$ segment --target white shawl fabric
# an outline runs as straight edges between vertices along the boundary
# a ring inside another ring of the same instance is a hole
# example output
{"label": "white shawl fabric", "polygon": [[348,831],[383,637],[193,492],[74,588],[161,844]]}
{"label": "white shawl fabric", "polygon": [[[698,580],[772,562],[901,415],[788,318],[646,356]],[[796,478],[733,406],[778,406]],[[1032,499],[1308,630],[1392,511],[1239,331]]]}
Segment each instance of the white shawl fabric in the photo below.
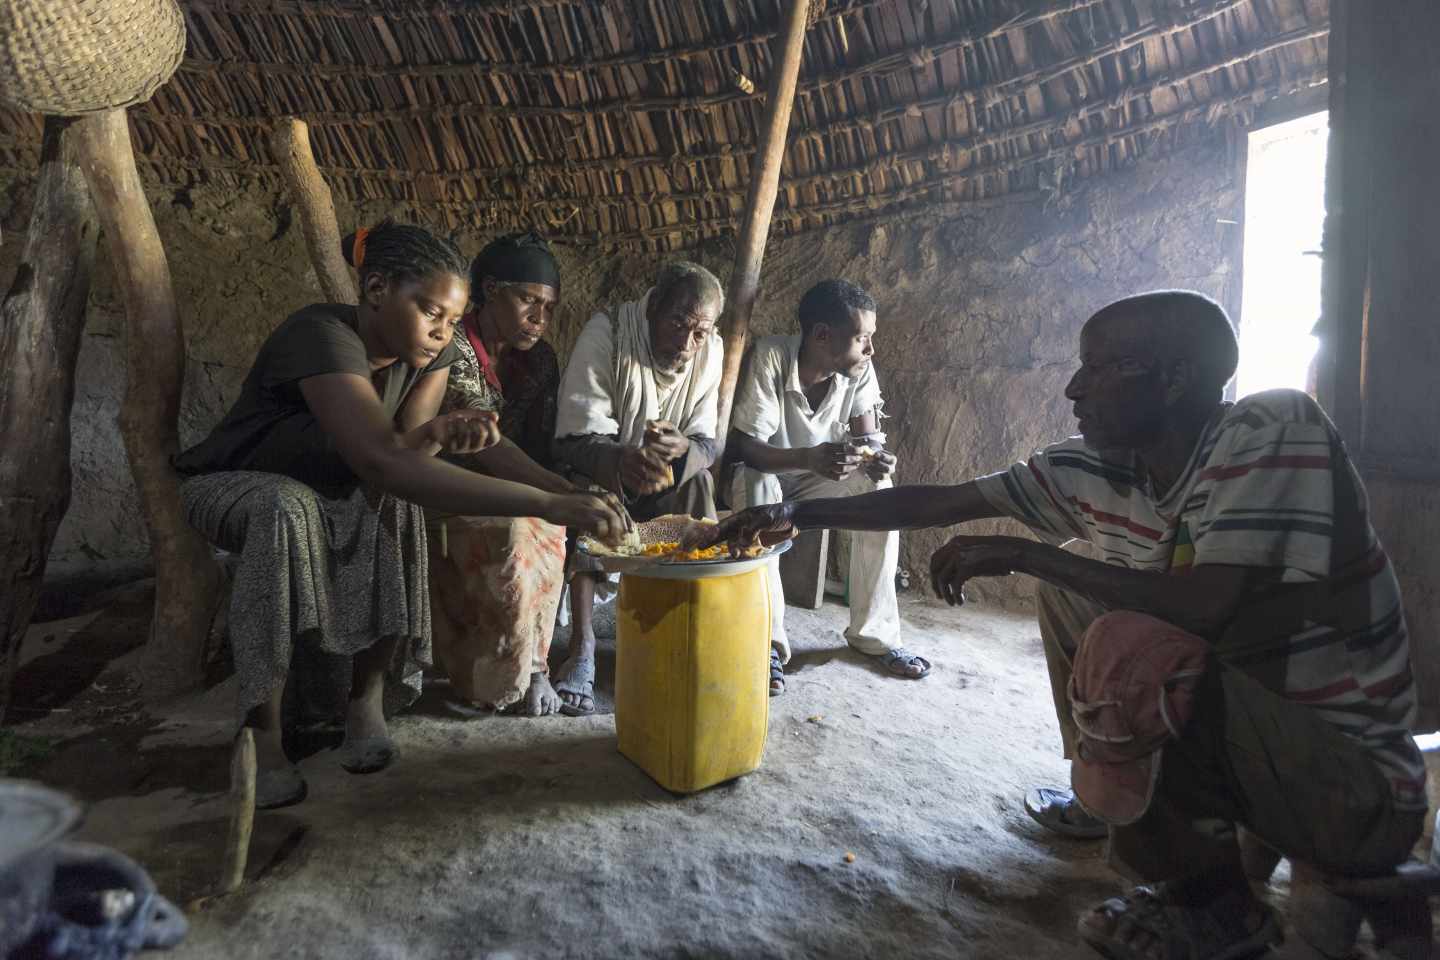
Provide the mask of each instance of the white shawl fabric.
{"label": "white shawl fabric", "polygon": [[559,388],[556,439],[586,435],[615,436],[625,446],[641,446],[647,420],[665,420],[675,424],[684,436],[714,438],[717,427],[718,390],[724,361],[721,337],[713,331],[683,370],[672,374],[654,369],[646,309],[653,287],[639,301],[620,304],[614,320],[604,312],[596,312],[587,323],[571,355]]}

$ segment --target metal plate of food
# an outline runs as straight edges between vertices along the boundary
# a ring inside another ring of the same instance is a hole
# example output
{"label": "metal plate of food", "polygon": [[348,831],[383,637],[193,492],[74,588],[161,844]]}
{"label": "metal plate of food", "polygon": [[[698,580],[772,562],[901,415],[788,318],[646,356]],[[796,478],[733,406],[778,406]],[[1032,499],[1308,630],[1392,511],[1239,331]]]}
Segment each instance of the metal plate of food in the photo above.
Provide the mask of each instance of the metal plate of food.
{"label": "metal plate of food", "polygon": [[685,515],[668,515],[637,523],[631,534],[615,548],[583,535],[577,541],[578,550],[593,559],[608,573],[631,573],[661,579],[694,579],[735,575],[752,569],[789,549],[789,540],[770,547],[751,547],[743,557],[732,558],[728,544],[720,544],[698,551],[679,551],[680,541],[697,526],[713,525],[715,521],[697,520]]}

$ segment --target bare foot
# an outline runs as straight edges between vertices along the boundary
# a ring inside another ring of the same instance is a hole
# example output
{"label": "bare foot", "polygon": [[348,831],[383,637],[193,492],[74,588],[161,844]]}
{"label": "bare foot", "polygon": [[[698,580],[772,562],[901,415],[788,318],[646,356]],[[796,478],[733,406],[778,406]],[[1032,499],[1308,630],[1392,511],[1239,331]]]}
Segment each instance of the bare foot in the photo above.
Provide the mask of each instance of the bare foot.
{"label": "bare foot", "polygon": [[562,701],[552,686],[547,675],[540,672],[533,672],[530,678],[530,683],[526,693],[521,700],[506,707],[503,712],[508,715],[515,716],[536,717],[552,715],[560,711]]}
{"label": "bare foot", "polygon": [[274,809],[289,806],[304,800],[308,792],[307,784],[297,768],[290,762],[283,749],[280,731],[252,728],[256,751],[257,778],[256,783],[256,808],[261,809]]}
{"label": "bare foot", "polygon": [[351,699],[347,709],[345,740],[339,751],[340,765],[352,774],[375,773],[391,765],[399,756],[398,748],[388,733],[379,696]]}
{"label": "bare foot", "polygon": [[269,730],[251,727],[255,745],[257,768],[260,772],[288,768],[291,764],[283,749],[281,732],[279,729]]}
{"label": "bare foot", "polygon": [[350,700],[347,707],[345,730],[346,739],[388,738],[388,729],[384,716],[380,697],[363,697]]}

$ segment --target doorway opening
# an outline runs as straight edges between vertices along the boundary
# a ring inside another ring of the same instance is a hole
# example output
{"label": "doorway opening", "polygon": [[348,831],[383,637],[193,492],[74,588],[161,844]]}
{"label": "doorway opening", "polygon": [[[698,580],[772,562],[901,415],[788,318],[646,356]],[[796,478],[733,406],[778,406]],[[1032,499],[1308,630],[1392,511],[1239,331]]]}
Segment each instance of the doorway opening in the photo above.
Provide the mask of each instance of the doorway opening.
{"label": "doorway opening", "polygon": [[1236,384],[1237,397],[1278,387],[1313,391],[1312,364],[1318,342],[1312,331],[1321,313],[1321,246],[1324,216],[1324,188],[1328,133],[1328,113],[1323,111],[1250,132],[1248,138],[1243,245],[1243,284],[1240,326],[1240,360]]}

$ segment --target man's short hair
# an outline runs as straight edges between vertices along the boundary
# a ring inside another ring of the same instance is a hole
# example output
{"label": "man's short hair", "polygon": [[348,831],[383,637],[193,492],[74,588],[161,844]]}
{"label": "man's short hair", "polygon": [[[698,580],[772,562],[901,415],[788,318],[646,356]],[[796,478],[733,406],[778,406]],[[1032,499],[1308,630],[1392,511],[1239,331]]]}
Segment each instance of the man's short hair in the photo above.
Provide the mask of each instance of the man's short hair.
{"label": "man's short hair", "polygon": [[1149,292],[1120,300],[1098,311],[1091,319],[1092,323],[1123,316],[1138,319],[1148,328],[1156,360],[1186,359],[1195,364],[1199,371],[1202,389],[1221,391],[1236,371],[1238,364],[1238,344],[1233,327],[1223,307],[1213,299],[1197,291],[1170,289]]}
{"label": "man's short hair", "polygon": [[848,320],[850,311],[876,311],[877,305],[873,297],[861,287],[849,281],[841,279],[828,279],[815,284],[802,297],[797,311],[803,337],[808,337],[815,326],[820,323],[836,325],[841,318]]}
{"label": "man's short hair", "polygon": [[725,300],[724,288],[719,280],[711,271],[699,264],[689,261],[672,261],[662,267],[655,282],[656,296],[659,302],[665,302],[676,289],[686,287],[695,291],[703,303],[716,302],[719,312],[723,313]]}

